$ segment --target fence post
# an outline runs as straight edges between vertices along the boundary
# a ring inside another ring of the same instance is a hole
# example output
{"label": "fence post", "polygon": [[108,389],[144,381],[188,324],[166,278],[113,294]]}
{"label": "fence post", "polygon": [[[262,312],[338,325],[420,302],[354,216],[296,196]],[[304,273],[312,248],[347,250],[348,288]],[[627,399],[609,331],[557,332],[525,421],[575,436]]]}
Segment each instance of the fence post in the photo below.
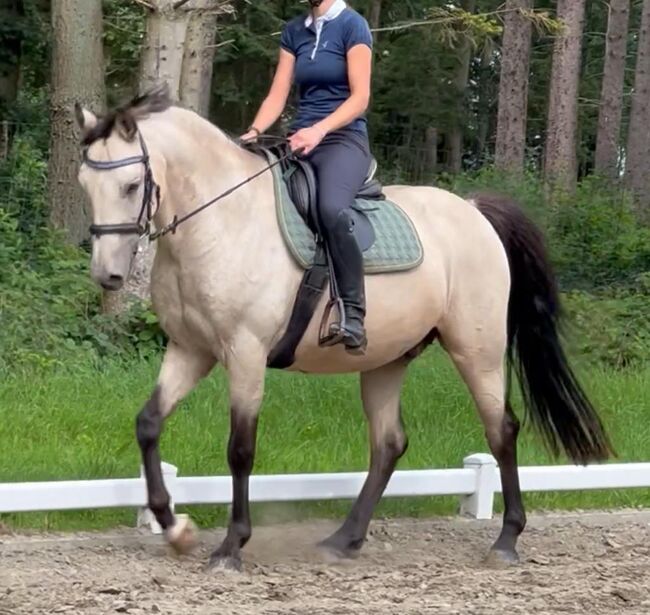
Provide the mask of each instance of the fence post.
{"label": "fence post", "polygon": [[[138,510],[137,519],[137,527],[149,527],[153,534],[161,534],[162,530],[151,510],[147,507],[143,507]],[[162,461],[161,465],[164,483],[169,492],[173,493],[172,487],[178,474],[178,468],[171,464]],[[174,503],[172,498],[169,505],[173,514],[174,512]],[[144,478],[144,468],[141,466],[140,478]]]}
{"label": "fence post", "polygon": [[480,453],[466,457],[463,461],[464,469],[473,469],[476,473],[476,489],[474,493],[462,498],[460,511],[461,515],[469,516],[479,519],[491,519],[493,514],[493,509],[497,465],[496,461],[493,456],[489,454]]}

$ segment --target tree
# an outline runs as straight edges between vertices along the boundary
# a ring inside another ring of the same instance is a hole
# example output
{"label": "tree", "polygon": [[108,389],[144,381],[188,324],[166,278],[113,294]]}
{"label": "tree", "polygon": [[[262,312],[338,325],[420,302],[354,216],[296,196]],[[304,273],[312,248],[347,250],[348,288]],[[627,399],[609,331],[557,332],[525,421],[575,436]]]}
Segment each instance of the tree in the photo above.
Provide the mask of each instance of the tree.
{"label": "tree", "polygon": [[522,14],[523,10],[532,8],[533,0],[508,0],[506,4],[507,13],[505,19],[501,58],[501,71],[499,85],[499,94],[495,159],[496,166],[506,171],[519,173],[523,171],[525,156],[529,69],[532,27],[531,22]]}
{"label": "tree", "polygon": [[22,43],[21,20],[23,13],[23,5],[22,0],[0,0],[0,23],[4,25],[0,29],[0,120],[4,116],[7,110],[12,106],[16,99],[18,88],[20,61]]}
{"label": "tree", "polygon": [[438,130],[434,127],[427,127],[425,134],[425,159],[427,176],[425,180],[433,181],[437,172],[438,146]]}
{"label": "tree", "polygon": [[83,192],[76,178],[80,161],[79,137],[74,128],[74,102],[99,111],[105,107],[104,59],[102,44],[102,0],[52,0],[51,17],[53,35],[51,75],[51,150],[48,172],[51,223],[56,227],[64,229],[71,243],[79,243],[87,237],[89,217]]}
{"label": "tree", "polygon": [[376,29],[380,27],[382,6],[382,0],[371,0],[369,15],[368,20],[371,29]]}
{"label": "tree", "polygon": [[648,201],[647,191],[650,186],[648,178],[650,155],[650,0],[643,0],[641,26],[639,33],[634,88],[632,99],[627,146],[625,180],[627,186],[634,194],[638,202]]}
{"label": "tree", "polygon": [[597,140],[595,156],[595,169],[597,173],[613,179],[618,176],[619,143],[623,105],[623,92],[626,61],[627,39],[630,11],[630,0],[610,0],[606,51],[598,121]]}
{"label": "tree", "polygon": [[[456,111],[453,126],[448,135],[449,143],[449,159],[448,163],[449,169],[452,173],[460,173],[462,169],[462,164],[465,118],[465,96],[468,82],[471,57],[471,42],[468,36],[463,36],[457,50],[457,65],[453,79],[453,87],[457,96]],[[476,6],[476,0],[461,0],[461,8],[470,13],[474,13]]]}
{"label": "tree", "polygon": [[215,49],[215,41],[217,30],[217,13],[219,9],[219,2],[212,1],[206,3],[204,8],[196,9],[192,14],[187,29],[181,75],[180,94],[181,103],[207,118],[209,112]]}
{"label": "tree", "polygon": [[551,77],[545,159],[545,179],[556,188],[570,191],[574,188],[577,175],[577,134],[578,112],[578,90],[580,81],[582,37],[585,13],[585,0],[558,0],[558,18],[564,22],[564,31],[555,39]]}

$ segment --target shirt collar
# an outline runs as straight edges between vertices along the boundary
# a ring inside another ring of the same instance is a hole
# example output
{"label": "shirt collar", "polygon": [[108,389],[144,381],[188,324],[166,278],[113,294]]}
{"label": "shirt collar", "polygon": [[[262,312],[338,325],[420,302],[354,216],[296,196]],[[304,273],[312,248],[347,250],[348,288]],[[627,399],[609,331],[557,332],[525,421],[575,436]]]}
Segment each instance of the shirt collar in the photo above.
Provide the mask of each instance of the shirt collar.
{"label": "shirt collar", "polygon": [[[336,0],[325,14],[317,18],[316,22],[326,22],[331,21],[338,17],[343,11],[347,6],[345,0]],[[305,20],[305,26],[309,28],[313,24],[314,20],[311,10]]]}

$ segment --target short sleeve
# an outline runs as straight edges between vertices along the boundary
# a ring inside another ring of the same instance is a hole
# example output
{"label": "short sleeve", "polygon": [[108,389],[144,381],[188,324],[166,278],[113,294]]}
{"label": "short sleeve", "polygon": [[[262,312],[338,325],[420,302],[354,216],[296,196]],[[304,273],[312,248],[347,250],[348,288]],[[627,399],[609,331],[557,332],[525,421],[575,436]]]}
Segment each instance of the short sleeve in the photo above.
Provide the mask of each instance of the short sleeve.
{"label": "short sleeve", "polygon": [[372,33],[371,32],[368,23],[365,18],[358,14],[355,14],[354,19],[349,19],[345,32],[344,42],[346,52],[358,44],[364,44],[372,49],[373,45]]}
{"label": "short sleeve", "polygon": [[294,55],[296,55],[296,52],[294,43],[293,34],[290,23],[286,23],[282,29],[280,42],[281,48]]}

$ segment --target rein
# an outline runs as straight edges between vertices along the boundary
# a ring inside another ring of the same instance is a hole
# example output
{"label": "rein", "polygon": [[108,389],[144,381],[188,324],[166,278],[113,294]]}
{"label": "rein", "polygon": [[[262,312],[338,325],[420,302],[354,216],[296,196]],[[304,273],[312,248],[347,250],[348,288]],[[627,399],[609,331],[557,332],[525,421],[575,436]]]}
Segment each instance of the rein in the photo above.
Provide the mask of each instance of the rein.
{"label": "rein", "polygon": [[[134,156],[112,161],[99,161],[88,158],[87,147],[83,151],[83,162],[93,169],[98,170],[111,170],[137,164],[143,164],[145,169],[143,202],[136,223],[91,225],[89,229],[92,236],[98,237],[111,234],[137,234],[141,238],[146,236],[152,242],[170,233],[174,234],[179,226],[212,205],[223,199],[272,168],[288,159],[298,155],[301,151],[284,153],[274,162],[267,165],[259,171],[181,217],[175,215],[171,222],[158,231],[151,233],[151,224],[153,217],[160,207],[160,189],[154,180],[150,164],[150,159],[146,145],[139,130],[138,137],[142,152],[140,156]],[[288,140],[283,137],[260,135],[257,140],[271,140],[285,144]],[[155,197],[155,209],[151,205]]]}

